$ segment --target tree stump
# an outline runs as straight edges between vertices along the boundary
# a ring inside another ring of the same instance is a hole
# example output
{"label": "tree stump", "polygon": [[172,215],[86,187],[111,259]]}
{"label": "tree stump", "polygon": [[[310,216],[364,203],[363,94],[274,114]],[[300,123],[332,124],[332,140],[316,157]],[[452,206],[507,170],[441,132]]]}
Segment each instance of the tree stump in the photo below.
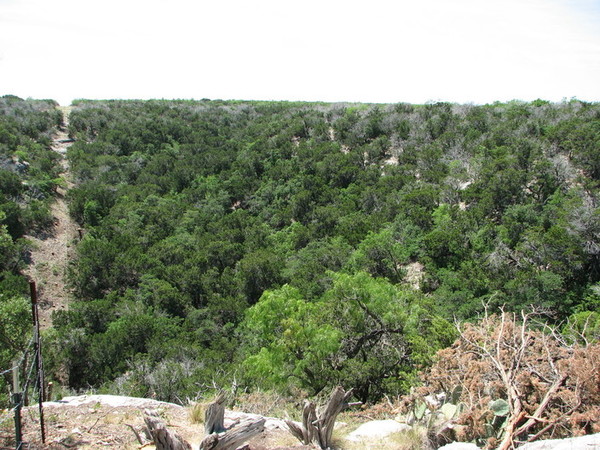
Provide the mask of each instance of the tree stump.
{"label": "tree stump", "polygon": [[163,420],[159,417],[157,412],[153,410],[144,410],[144,420],[153,439],[157,450],[191,450],[190,444],[186,441],[176,432],[167,429]]}
{"label": "tree stump", "polygon": [[207,435],[215,433],[220,433],[226,431],[224,424],[224,416],[225,408],[224,404],[225,400],[225,397],[224,393],[220,393],[213,403],[208,406],[205,412],[205,431]]}
{"label": "tree stump", "polygon": [[308,445],[312,443],[316,444],[322,449],[326,449],[331,448],[331,438],[337,416],[348,405],[347,401],[352,394],[352,390],[345,392],[341,385],[334,389],[328,402],[324,409],[317,416],[316,411],[316,406],[313,402],[305,401],[303,411],[303,416],[302,425],[299,425],[289,420],[285,421],[292,434],[300,440],[303,444]]}
{"label": "tree stump", "polygon": [[205,430],[207,435],[200,445],[200,450],[226,450],[235,449],[246,441],[259,434],[264,430],[265,419],[261,418],[257,420],[249,419],[240,423],[236,422],[227,429],[224,427],[225,397],[223,392],[207,407],[205,414]]}

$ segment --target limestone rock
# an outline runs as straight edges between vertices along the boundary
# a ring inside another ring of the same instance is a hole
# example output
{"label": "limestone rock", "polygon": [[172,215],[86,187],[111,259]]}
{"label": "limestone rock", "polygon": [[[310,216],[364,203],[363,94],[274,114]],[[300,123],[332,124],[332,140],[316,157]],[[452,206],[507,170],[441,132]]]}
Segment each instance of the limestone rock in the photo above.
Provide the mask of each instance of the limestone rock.
{"label": "limestone rock", "polygon": [[480,449],[476,444],[463,442],[452,442],[441,447],[437,450],[480,450]]}
{"label": "limestone rock", "polygon": [[346,437],[347,440],[356,442],[374,440],[384,438],[393,433],[410,430],[411,426],[400,423],[394,420],[377,420],[364,423]]}
{"label": "limestone rock", "polygon": [[563,439],[544,440],[532,442],[519,447],[519,450],[572,450],[576,449],[595,450],[600,450],[600,433],[596,434],[578,437]]}

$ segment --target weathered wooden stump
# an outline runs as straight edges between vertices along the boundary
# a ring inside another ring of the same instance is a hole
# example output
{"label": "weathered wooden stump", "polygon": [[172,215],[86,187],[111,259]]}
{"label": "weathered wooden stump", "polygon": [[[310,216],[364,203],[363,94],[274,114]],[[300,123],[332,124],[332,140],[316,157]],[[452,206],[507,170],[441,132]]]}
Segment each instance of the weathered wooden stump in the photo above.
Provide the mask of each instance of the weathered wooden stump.
{"label": "weathered wooden stump", "polygon": [[300,440],[304,444],[308,445],[312,443],[316,444],[322,449],[326,449],[331,448],[331,438],[337,416],[342,410],[348,406],[347,400],[351,397],[352,390],[345,392],[341,385],[334,389],[328,402],[324,409],[317,415],[316,410],[316,406],[313,402],[305,401],[303,410],[302,425],[297,425],[294,421],[286,420],[285,422],[292,434]]}
{"label": "weathered wooden stump", "polygon": [[207,408],[205,414],[205,430],[207,435],[200,445],[200,450],[226,450],[235,449],[246,441],[259,434],[264,430],[265,419],[261,418],[257,420],[250,419],[242,422],[236,422],[227,430],[224,425],[225,400],[225,396],[222,392]]}
{"label": "weathered wooden stump", "polygon": [[225,407],[224,405],[226,397],[225,397],[224,393],[220,393],[218,397],[210,404],[208,406],[205,412],[205,431],[207,435],[215,433],[220,433],[226,431],[224,424],[224,417]]}
{"label": "weathered wooden stump", "polygon": [[190,444],[186,441],[175,431],[168,430],[163,420],[159,416],[157,412],[153,410],[144,410],[144,420],[153,439],[157,450],[191,450]]}

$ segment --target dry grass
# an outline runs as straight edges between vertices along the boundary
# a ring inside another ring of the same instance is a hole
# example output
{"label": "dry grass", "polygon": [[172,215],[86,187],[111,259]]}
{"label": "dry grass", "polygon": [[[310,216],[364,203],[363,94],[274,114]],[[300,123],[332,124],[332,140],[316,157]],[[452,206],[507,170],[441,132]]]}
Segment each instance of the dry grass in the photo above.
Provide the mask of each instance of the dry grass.
{"label": "dry grass", "polygon": [[204,422],[206,407],[207,403],[194,403],[189,406],[189,419],[192,424],[203,424]]}
{"label": "dry grass", "polygon": [[256,448],[261,449],[268,449],[286,447],[292,447],[299,446],[300,442],[293,436],[289,432],[285,432],[273,432],[265,433],[257,438],[253,439],[252,443]]}
{"label": "dry grass", "polygon": [[[391,434],[383,438],[375,439],[370,439],[367,441],[350,441],[342,437],[335,431],[333,440],[334,446],[336,449],[350,450],[378,449],[383,450],[426,450],[432,447],[428,446],[426,432],[421,429],[411,429],[413,430],[404,431]],[[345,428],[341,434],[346,435],[348,431]]]}
{"label": "dry grass", "polygon": [[238,396],[233,409],[247,413],[261,415],[267,417],[275,417],[294,420],[301,420],[302,406],[302,397],[292,398],[286,397],[276,393],[268,391],[254,391],[256,392],[246,393]]}

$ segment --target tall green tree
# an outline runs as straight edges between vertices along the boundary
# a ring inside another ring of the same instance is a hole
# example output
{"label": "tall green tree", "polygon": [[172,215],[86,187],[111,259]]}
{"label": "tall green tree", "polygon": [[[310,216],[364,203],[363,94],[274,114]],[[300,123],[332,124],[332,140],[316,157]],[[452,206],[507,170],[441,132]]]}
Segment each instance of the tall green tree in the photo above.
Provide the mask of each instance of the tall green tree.
{"label": "tall green tree", "polygon": [[435,350],[448,344],[453,337],[453,327],[442,319],[431,314],[425,304],[410,288],[402,289],[382,279],[375,279],[361,272],[354,275],[332,274],[333,286],[318,299],[311,302],[305,300],[296,288],[285,286],[275,291],[267,291],[258,303],[249,309],[242,327],[251,339],[246,351],[248,355],[244,363],[249,383],[268,387],[285,388],[292,384],[309,389],[314,394],[338,384],[354,388],[357,396],[363,400],[377,398],[385,392],[405,392],[414,380],[417,365],[425,364],[433,357]]}

